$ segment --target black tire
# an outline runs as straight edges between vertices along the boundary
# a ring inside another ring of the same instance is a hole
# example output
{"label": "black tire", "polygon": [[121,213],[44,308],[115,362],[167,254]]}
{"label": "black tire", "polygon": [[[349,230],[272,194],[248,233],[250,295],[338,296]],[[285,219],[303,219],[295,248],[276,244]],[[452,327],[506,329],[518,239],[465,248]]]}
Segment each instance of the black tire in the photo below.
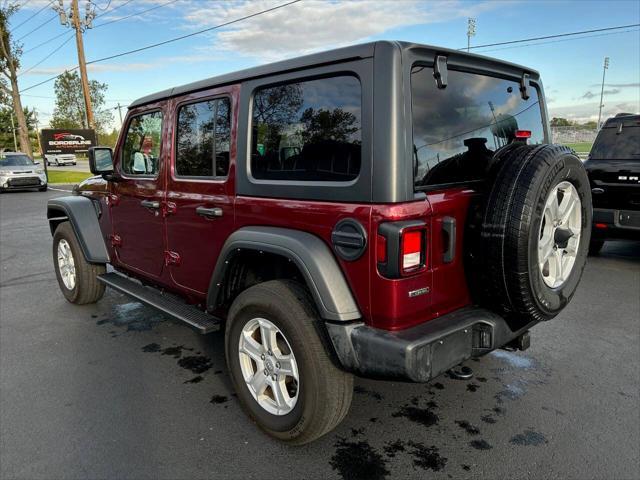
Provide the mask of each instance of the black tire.
{"label": "black tire", "polygon": [[40,192],[44,192],[48,190],[48,186],[46,185],[44,186],[43,186],[38,189]]}
{"label": "black tire", "polygon": [[589,246],[589,255],[592,256],[598,256],[601,251],[604,245],[604,240],[591,239]]}
{"label": "black tire", "polygon": [[[586,261],[591,232],[592,210],[591,196],[588,178],[582,163],[568,147],[553,145],[531,146],[521,144],[509,150],[493,177],[489,177],[480,230],[473,248],[474,266],[472,270],[475,277],[469,284],[475,286],[475,297],[478,302],[505,317],[514,331],[532,322],[552,319],[566,306],[574,294],[581,278]],[[570,274],[558,288],[551,288],[544,282],[541,269],[538,263],[538,244],[546,201],[551,191],[564,181],[570,182],[575,188],[581,201],[581,235],[574,264]]]}
{"label": "black tire", "polygon": [[[75,304],[85,304],[94,303],[101,299],[104,294],[105,289],[105,285],[97,280],[97,276],[106,272],[106,268],[104,264],[96,264],[88,263],[85,259],[73,229],[69,222],[63,222],[58,225],[55,231],[53,239],[53,257],[54,267],[59,286],[66,300]],[[73,258],[76,278],[75,285],[72,289],[66,287],[61,275],[58,260],[58,243],[64,239],[69,244]]]}
{"label": "black tire", "polygon": [[[250,417],[269,435],[290,444],[300,445],[308,443],[329,432],[341,422],[349,410],[353,393],[353,376],[339,369],[329,355],[325,346],[319,318],[307,291],[298,283],[286,280],[273,280],[253,286],[241,293],[232,304],[227,320],[225,340],[226,358],[229,371],[241,404]],[[286,337],[297,362],[300,380],[297,402],[289,413],[279,416],[266,411],[253,397],[243,377],[239,357],[239,339],[245,325],[254,318],[265,318],[277,326]]]}

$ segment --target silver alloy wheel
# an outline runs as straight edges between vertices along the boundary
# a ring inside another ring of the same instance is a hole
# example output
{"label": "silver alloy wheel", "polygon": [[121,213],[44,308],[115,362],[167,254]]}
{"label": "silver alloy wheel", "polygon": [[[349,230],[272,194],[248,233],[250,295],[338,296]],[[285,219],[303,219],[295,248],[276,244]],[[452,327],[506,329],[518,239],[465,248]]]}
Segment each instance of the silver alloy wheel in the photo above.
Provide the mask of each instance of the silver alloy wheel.
{"label": "silver alloy wheel", "polygon": [[576,258],[580,242],[582,226],[582,216],[581,201],[577,191],[573,184],[567,181],[563,181],[552,189],[546,201],[538,242],[538,261],[543,280],[548,287],[557,288],[563,285],[571,274]]}
{"label": "silver alloy wheel", "polygon": [[299,374],[296,360],[288,341],[281,330],[269,320],[262,318],[254,318],[247,322],[241,332],[239,343],[239,357],[242,374],[250,393],[262,408],[274,415],[285,415],[292,411],[296,404],[299,394]]}
{"label": "silver alloy wheel", "polygon": [[58,243],[57,253],[58,267],[61,277],[66,288],[72,291],[76,284],[76,273],[73,255],[69,244],[65,239],[61,239]]}

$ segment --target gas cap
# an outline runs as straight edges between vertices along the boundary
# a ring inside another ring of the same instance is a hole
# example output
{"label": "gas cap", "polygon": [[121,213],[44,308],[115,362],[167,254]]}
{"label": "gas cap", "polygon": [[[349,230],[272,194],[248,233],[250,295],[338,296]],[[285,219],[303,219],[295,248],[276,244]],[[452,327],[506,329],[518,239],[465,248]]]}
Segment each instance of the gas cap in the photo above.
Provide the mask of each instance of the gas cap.
{"label": "gas cap", "polygon": [[365,251],[367,242],[366,232],[362,224],[354,219],[348,218],[339,221],[335,226],[331,236],[333,247],[338,256],[344,260],[349,261],[354,261],[361,257]]}

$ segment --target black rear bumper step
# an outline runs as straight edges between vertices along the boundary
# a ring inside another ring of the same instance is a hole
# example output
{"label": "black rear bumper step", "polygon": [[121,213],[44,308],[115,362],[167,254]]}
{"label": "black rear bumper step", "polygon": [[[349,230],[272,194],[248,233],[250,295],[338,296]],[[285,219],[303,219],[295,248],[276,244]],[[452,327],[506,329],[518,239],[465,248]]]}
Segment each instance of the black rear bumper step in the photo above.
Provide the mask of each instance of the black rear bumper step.
{"label": "black rear bumper step", "polygon": [[163,294],[152,288],[146,287],[135,281],[130,279],[123,275],[113,272],[98,275],[98,280],[111,287],[141,302],[193,327],[203,334],[219,330],[221,327],[221,320],[206,313],[191,305],[186,304],[171,296]]}

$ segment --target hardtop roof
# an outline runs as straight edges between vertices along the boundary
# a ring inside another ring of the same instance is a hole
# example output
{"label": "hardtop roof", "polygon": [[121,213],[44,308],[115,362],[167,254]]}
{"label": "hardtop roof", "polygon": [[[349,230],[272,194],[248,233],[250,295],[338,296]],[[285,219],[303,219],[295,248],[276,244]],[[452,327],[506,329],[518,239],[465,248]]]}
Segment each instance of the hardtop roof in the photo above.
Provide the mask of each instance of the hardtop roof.
{"label": "hardtop roof", "polygon": [[538,72],[527,67],[476,54],[441,47],[398,41],[381,40],[376,42],[372,42],[345,47],[307,55],[228,73],[171,88],[136,99],[128,106],[131,108],[177,96],[206,89],[288,72],[316,66],[327,65],[346,61],[373,57],[377,46],[383,43],[395,46],[401,50],[428,50],[438,54],[451,55],[458,57],[468,57],[514,69],[526,71],[535,76],[539,76]]}

